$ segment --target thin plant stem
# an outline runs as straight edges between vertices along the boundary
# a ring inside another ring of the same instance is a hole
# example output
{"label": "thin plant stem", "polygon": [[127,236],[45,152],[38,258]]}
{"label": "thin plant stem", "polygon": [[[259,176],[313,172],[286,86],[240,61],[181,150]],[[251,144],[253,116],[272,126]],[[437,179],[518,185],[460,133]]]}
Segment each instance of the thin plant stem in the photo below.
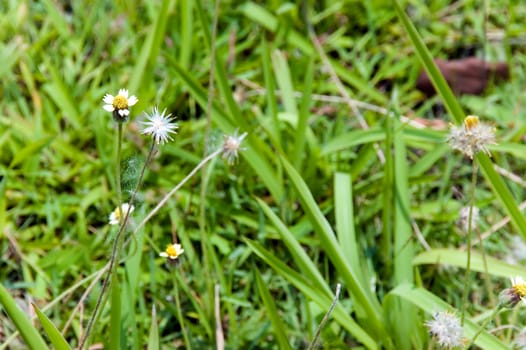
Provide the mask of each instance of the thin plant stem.
{"label": "thin plant stem", "polygon": [[145,223],[155,215],[168,200],[172,196],[191,178],[208,162],[212,159],[218,156],[224,149],[220,148],[209,155],[200,162],[193,170],[166,195],[163,198],[157,205],[137,226],[134,231],[134,234],[145,225]]}
{"label": "thin plant stem", "polygon": [[478,337],[483,331],[492,319],[494,319],[499,312],[503,309],[503,306],[500,304],[496,306],[494,311],[491,316],[487,318],[483,324],[482,324],[480,329],[478,331],[474,336],[472,340],[467,344],[466,349],[469,349],[472,343],[473,344],[475,342]]}
{"label": "thin plant stem", "polygon": [[116,160],[116,165],[115,163],[116,171],[115,177],[116,179],[116,186],[117,202],[117,206],[119,209],[122,203],[121,180],[121,171],[120,167],[121,163],[122,143],[123,127],[123,123],[118,122],[118,127],[117,137]]}
{"label": "thin plant stem", "polygon": [[471,243],[473,227],[472,226],[473,211],[475,200],[475,194],[477,175],[477,171],[478,167],[475,158],[472,163],[472,171],[471,188],[469,210],[468,222],[467,243],[467,259],[465,276],[464,281],[464,286],[463,290],[462,299],[461,325],[463,325],[465,317],[467,302],[467,298],[469,290],[470,275],[471,263]]}
{"label": "thin plant stem", "polygon": [[177,270],[178,269],[174,268],[172,273],[174,286],[174,293],[176,305],[177,317],[179,320],[180,327],[182,331],[183,337],[185,344],[185,349],[191,350],[192,349],[187,332],[184,321],[184,318],[182,312],[179,294],[177,276]]}
{"label": "thin plant stem", "polygon": [[329,317],[337,303],[339,299],[341,289],[341,285],[339,282],[336,287],[335,296],[328,310],[324,316],[317,329],[313,339],[308,348],[308,350],[310,350],[314,349],[319,338],[322,330],[329,318]]}
{"label": "thin plant stem", "polygon": [[87,326],[85,334],[78,348],[82,350],[91,333],[94,324],[97,318],[98,311],[103,307],[106,302],[107,298],[103,298],[110,286],[111,280],[116,272],[115,265],[120,259],[122,248],[124,241],[124,237],[123,233],[129,219],[130,209],[133,205],[138,191],[142,183],[145,172],[154,152],[155,146],[155,142],[152,138],[152,142],[146,159],[142,168],[136,185],[131,195],[129,203],[129,208],[125,214],[114,241],[107,274],[103,282],[101,290],[96,303],[94,311]]}
{"label": "thin plant stem", "polygon": [[220,286],[219,284],[215,284],[214,293],[215,297],[214,304],[214,310],[216,326],[216,350],[224,350],[224,335],[222,327],[220,311]]}
{"label": "thin plant stem", "polygon": [[491,307],[494,307],[496,304],[495,296],[493,292],[492,293],[493,290],[492,283],[490,278],[487,260],[487,257],[483,243],[483,242],[480,231],[476,229],[480,246],[482,258],[483,263],[484,271],[485,286],[490,299]]}
{"label": "thin plant stem", "polygon": [[[205,165],[201,173],[200,209],[199,223],[199,227],[202,255],[203,255],[204,273],[203,277],[205,282],[209,301],[213,300],[211,270],[210,259],[208,255],[208,242],[206,228],[206,208],[207,178],[207,166]],[[219,7],[219,0],[215,0],[215,6],[213,19],[210,54],[210,66],[208,90],[206,116],[207,120],[206,127],[204,145],[205,145],[203,158],[208,151],[208,147],[211,125],[211,119],[212,103],[214,96],[214,74],[216,55],[216,48],[215,50],[217,31],[217,26]]]}

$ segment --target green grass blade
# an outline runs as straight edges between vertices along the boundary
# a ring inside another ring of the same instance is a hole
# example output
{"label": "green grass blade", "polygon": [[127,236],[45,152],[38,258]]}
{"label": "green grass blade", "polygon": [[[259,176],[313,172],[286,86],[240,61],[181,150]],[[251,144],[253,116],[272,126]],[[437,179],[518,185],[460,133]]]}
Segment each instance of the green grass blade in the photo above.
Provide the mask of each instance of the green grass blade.
{"label": "green grass blade", "polygon": [[155,304],[152,308],[151,323],[150,331],[149,334],[148,345],[147,349],[150,350],[159,350],[159,336],[158,323],[156,313]]}
{"label": "green grass blade", "polygon": [[365,286],[365,280],[360,262],[361,253],[355,231],[353,200],[352,181],[350,174],[340,173],[336,173],[334,177],[334,201],[336,228],[338,239],[341,249],[349,264],[351,265],[362,285]]}
{"label": "green grass blade", "polygon": [[[464,269],[466,266],[467,255],[466,251],[447,249],[433,249],[421,253],[413,258],[413,265],[432,264],[440,264],[458,267]],[[518,265],[512,265],[492,257],[487,257],[488,272],[490,275],[508,278],[514,276],[526,276],[526,268]],[[471,270],[484,273],[484,265],[481,253],[471,252]]]}
{"label": "green grass blade", "polygon": [[291,75],[287,60],[282,52],[276,50],[272,55],[272,61],[274,72],[280,91],[284,109],[285,112],[292,114],[297,117],[298,115],[298,111],[294,94],[294,89],[291,77]]}
{"label": "green grass blade", "polygon": [[1,283],[0,286],[0,303],[18,331],[24,340],[29,349],[36,350],[48,349],[48,347],[38,332],[23,312],[17,305],[15,301]]}
{"label": "green grass blade", "polygon": [[258,290],[271,322],[273,326],[275,336],[280,349],[292,349],[289,343],[285,332],[286,328],[281,318],[278,314],[278,311],[273,298],[270,293],[258,270],[254,268],[254,271]]}
{"label": "green grass blade", "polygon": [[[404,283],[414,283],[412,259],[414,254],[411,219],[409,215],[410,211],[410,207],[408,173],[409,167],[407,156],[406,147],[398,124],[394,123],[395,127],[393,134],[394,156],[394,171],[393,176],[394,184],[394,191],[393,195],[394,203],[394,228],[393,232],[394,244],[394,278],[397,285]],[[397,341],[397,348],[402,349],[411,349],[414,344],[420,344],[419,340],[414,338],[420,333],[415,331],[419,328],[414,306],[405,301],[399,300],[394,303],[397,309],[393,315],[394,325]]]}
{"label": "green grass blade", "polygon": [[397,0],[393,0],[395,7],[395,9],[415,48],[415,50],[425,69],[430,78],[431,82],[442,99],[446,108],[449,113],[457,123],[461,123],[463,120],[465,115],[459,103],[455,97],[452,91],[449,87],[445,79],[434,62],[431,54],[427,48],[424,42],[418,33],[415,27],[406,14]]}
{"label": "green grass blade", "polygon": [[395,279],[397,283],[409,282],[413,283],[413,272],[412,261],[414,253],[411,218],[409,213],[411,211],[409,195],[411,192],[409,188],[409,167],[406,148],[403,138],[395,133],[394,138],[394,197],[395,201],[394,214],[394,231]]}
{"label": "green grass blade", "polygon": [[314,263],[306,253],[304,249],[295,237],[287,228],[284,224],[276,215],[268,205],[260,199],[256,198],[258,203],[269,220],[270,220],[288,249],[292,257],[302,273],[304,275],[319,289],[325,291],[327,295],[331,295],[332,291],[328,286]]}
{"label": "green grass blade", "polygon": [[[328,297],[321,291],[313,287],[310,281],[306,279],[301,275],[289,267],[278,258],[264,248],[257,242],[246,239],[244,240],[252,250],[278,273],[292,284],[304,294],[319,305],[323,310],[328,310],[332,302],[334,296]],[[350,316],[350,310],[343,308],[339,302],[332,313],[332,315],[336,321],[359,341],[369,349],[379,349],[378,341],[371,336],[354,321]]]}
{"label": "green grass blade", "polygon": [[[248,144],[246,148],[241,154],[244,158],[255,170],[265,184],[276,200],[280,201],[283,196],[284,190],[282,185],[275,173],[274,168],[262,154],[272,154],[272,152],[264,142],[249,134],[246,140]],[[197,101],[203,109],[206,109],[207,103],[207,92],[172,58],[167,55],[167,61],[185,84],[190,93]],[[225,133],[231,133],[235,128],[227,114],[214,102],[212,110],[212,121],[216,123]]]}
{"label": "green grass blade", "polygon": [[152,74],[147,78],[153,78],[153,69],[148,69],[148,67],[153,67],[156,60],[157,60],[162,43],[165,36],[167,21],[169,15],[174,6],[175,2],[174,0],[163,0],[161,6],[158,11],[158,15],[142,47],[138,58],[134,67],[129,85],[129,89],[132,93],[137,93],[143,84],[146,73]]}
{"label": "green grass blade", "polygon": [[280,123],[278,119],[278,107],[275,87],[276,83],[272,74],[272,68],[270,51],[268,42],[266,40],[262,40],[261,47],[261,56],[264,79],[266,91],[267,105],[267,115],[270,115],[272,122],[272,128],[270,132],[272,135],[272,139],[274,144],[278,149],[282,149],[280,134]]}
{"label": "green grass blade", "polygon": [[179,61],[182,67],[188,69],[190,68],[190,63],[192,55],[193,40],[192,39],[194,18],[193,17],[193,1],[190,0],[186,1],[179,1],[180,19],[180,31],[181,35],[179,57]]}
{"label": "green grass blade", "polygon": [[[349,68],[335,60],[330,59],[329,61],[340,78],[351,85],[357,90],[366,95],[376,102],[382,104],[387,102],[386,97],[371,86],[369,82],[362,79],[349,70]],[[278,19],[264,7],[252,2],[245,2],[240,8],[241,13],[245,16],[263,27],[273,33],[278,32],[279,23]],[[293,29],[287,29],[287,39],[288,43],[302,51],[307,56],[314,56],[316,52],[310,40]]]}
{"label": "green grass blade", "polygon": [[295,132],[295,143],[292,158],[292,162],[298,170],[301,169],[302,159],[306,159],[305,141],[306,133],[307,135],[308,120],[310,116],[311,99],[314,74],[314,59],[310,58],[305,75],[303,86],[303,96],[301,100],[301,104],[299,113],[297,126]]}
{"label": "green grass blade", "polygon": [[[409,284],[403,284],[392,290],[386,298],[391,298],[395,296],[399,297],[413,304],[430,315],[436,312],[455,310],[451,306],[446,303],[436,296],[424,289],[415,287]],[[492,335],[485,331],[483,331],[478,337],[475,344],[483,349],[491,350],[508,349],[510,348]],[[468,319],[469,320],[465,320],[464,329],[464,335],[469,341],[478,332],[479,328],[476,324]]]}
{"label": "green grass blade", "polygon": [[479,153],[477,156],[477,160],[479,163],[486,179],[490,185],[495,195],[500,199],[512,221],[526,240],[526,219],[519,209],[519,208],[508,187],[504,182],[501,176],[495,171],[493,163],[487,155],[483,153]]}
{"label": "green grass blade", "polygon": [[40,153],[42,149],[46,148],[55,138],[55,136],[47,136],[35,141],[28,144],[17,152],[10,164],[9,167],[12,168],[16,166],[27,159],[36,155]]}
{"label": "green grass blade", "polygon": [[384,327],[382,312],[379,304],[375,296],[371,295],[370,291],[362,287],[359,281],[358,275],[347,262],[331,227],[329,223],[316,203],[309,189],[299,174],[286,159],[282,158],[283,165],[286,172],[296,193],[320,240],[322,247],[349,289],[352,295],[363,310],[368,319],[369,324],[375,329],[376,335],[386,344],[390,344]]}
{"label": "green grass blade", "polygon": [[367,130],[361,130],[353,131],[339,135],[335,137],[330,141],[325,144],[322,148],[321,152],[321,156],[325,156],[335,152],[350,148],[359,145],[367,143],[372,143],[385,140],[385,131],[381,128],[372,128]]}
{"label": "green grass blade", "polygon": [[34,308],[38,318],[44,329],[48,337],[56,350],[71,350],[71,348],[62,335],[55,326],[41,310],[34,304],[32,304]]}
{"label": "green grass blade", "polygon": [[109,344],[109,349],[121,349],[121,292],[120,283],[116,274],[113,274],[111,285],[111,306],[110,321]]}

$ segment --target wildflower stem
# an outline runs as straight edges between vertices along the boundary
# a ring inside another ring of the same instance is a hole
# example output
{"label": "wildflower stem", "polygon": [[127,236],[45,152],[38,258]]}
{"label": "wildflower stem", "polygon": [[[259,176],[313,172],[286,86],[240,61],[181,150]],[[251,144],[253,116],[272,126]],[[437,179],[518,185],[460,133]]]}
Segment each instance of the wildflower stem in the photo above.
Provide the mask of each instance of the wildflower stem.
{"label": "wildflower stem", "polygon": [[[199,226],[200,237],[204,268],[204,281],[206,285],[209,303],[206,305],[212,305],[213,297],[212,278],[210,278],[211,270],[208,246],[208,242],[206,228],[206,196],[209,177],[207,175],[207,166],[204,166],[201,173],[200,209]],[[211,41],[210,42],[210,66],[206,115],[207,121],[205,135],[204,157],[206,155],[209,141],[211,125],[211,120],[212,102],[214,98],[214,74],[216,55],[216,48],[217,26],[219,10],[219,0],[215,0],[215,6],[213,18]]]}
{"label": "wildflower stem", "polygon": [[337,303],[339,299],[341,289],[341,285],[339,282],[336,287],[335,296],[327,312],[324,316],[317,329],[314,337],[308,348],[308,350],[310,350],[314,349],[319,338],[322,330],[329,318],[329,317]]}
{"label": "wildflower stem", "polygon": [[[84,336],[80,344],[79,349],[81,350],[84,348],[85,344],[89,337],[96,319],[98,311],[105,305],[107,298],[104,297],[110,286],[111,280],[116,272],[115,265],[120,259],[120,255],[124,241],[124,237],[123,233],[129,219],[129,215],[137,194],[142,182],[146,168],[150,161],[155,149],[155,143],[153,138],[146,160],[141,170],[136,186],[131,195],[129,202],[129,209],[124,213],[124,217],[115,238],[109,264],[108,271],[103,282],[101,290],[96,303],[95,308],[89,322]],[[120,123],[118,127],[122,127]]]}
{"label": "wildflower stem", "polygon": [[473,159],[472,166],[472,171],[471,188],[469,210],[468,222],[467,243],[467,259],[466,268],[462,298],[461,324],[463,327],[466,310],[468,291],[469,293],[469,286],[471,263],[471,243],[473,227],[473,211],[475,199],[475,193],[478,167],[475,159]]}
{"label": "wildflower stem", "polygon": [[493,289],[492,284],[489,273],[486,253],[484,248],[483,241],[481,234],[479,230],[477,230],[478,241],[479,241],[481,252],[484,270],[484,274],[485,286],[490,299],[491,307],[494,307],[496,304],[495,300],[495,296],[493,292]]}
{"label": "wildflower stem", "polygon": [[117,203],[117,207],[120,208],[122,203],[121,184],[121,171],[120,166],[121,162],[122,142],[123,127],[123,123],[117,123],[118,128],[117,137],[116,160],[116,165],[115,163],[116,171],[115,177],[116,185]]}
{"label": "wildflower stem", "polygon": [[469,349],[471,345],[475,342],[478,337],[484,330],[491,320],[495,318],[496,316],[504,307],[502,304],[498,304],[495,308],[495,309],[491,316],[486,319],[484,323],[480,326],[480,328],[471,341],[467,344],[466,349]]}
{"label": "wildflower stem", "polygon": [[191,178],[208,162],[212,159],[218,156],[223,150],[220,148],[206,157],[180,182],[167,194],[164,197],[157,205],[137,226],[134,231],[134,234],[145,225],[146,222],[153,217],[168,200],[174,194]]}
{"label": "wildflower stem", "polygon": [[182,312],[179,294],[178,284],[177,277],[177,271],[175,268],[172,275],[173,277],[174,289],[174,293],[176,305],[177,317],[179,320],[180,327],[182,331],[185,344],[185,349],[187,349],[191,350],[191,344],[188,337],[187,330],[185,326],[184,319]]}

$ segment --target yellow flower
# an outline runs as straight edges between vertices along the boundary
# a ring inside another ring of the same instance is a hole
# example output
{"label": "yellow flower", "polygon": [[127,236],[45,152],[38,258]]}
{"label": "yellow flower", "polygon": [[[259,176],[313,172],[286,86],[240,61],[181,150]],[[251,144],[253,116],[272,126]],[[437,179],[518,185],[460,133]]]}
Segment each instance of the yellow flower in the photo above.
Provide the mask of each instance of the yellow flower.
{"label": "yellow flower", "polygon": [[169,244],[164,252],[161,252],[159,255],[162,257],[167,258],[171,260],[175,260],[179,258],[178,257],[184,253],[184,248],[183,250],[180,244],[174,244],[176,243],[172,244]]}

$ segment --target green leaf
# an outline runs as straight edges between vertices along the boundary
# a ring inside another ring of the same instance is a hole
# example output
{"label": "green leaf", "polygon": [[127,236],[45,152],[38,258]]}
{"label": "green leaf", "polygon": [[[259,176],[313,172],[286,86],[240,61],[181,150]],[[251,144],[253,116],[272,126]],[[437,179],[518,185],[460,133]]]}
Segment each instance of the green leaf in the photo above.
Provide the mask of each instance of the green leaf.
{"label": "green leaf", "polygon": [[148,350],[159,350],[159,338],[158,321],[157,321],[155,305],[152,308],[151,326],[150,329],[148,343]]}
{"label": "green leaf", "polygon": [[334,199],[335,217],[338,240],[341,247],[342,251],[348,262],[356,273],[362,285],[366,285],[360,262],[361,255],[355,230],[353,202],[352,182],[350,174],[340,173],[336,173],[334,177]]}
{"label": "green leaf", "polygon": [[[378,103],[383,104],[386,102],[386,97],[375,89],[368,81],[364,81],[362,78],[350,71],[348,67],[335,60],[329,59],[329,61],[340,78],[355,88],[355,90],[365,94]],[[245,2],[240,8],[241,13],[248,18],[252,20],[271,32],[276,34],[280,24],[277,18],[264,7],[252,2]],[[288,43],[302,51],[307,56],[314,56],[316,52],[310,40],[305,37],[293,29],[287,29],[286,38]]]}
{"label": "green leaf", "polygon": [[[288,266],[258,243],[247,239],[245,241],[253,251],[278,273],[291,283],[309,298],[315,302],[323,309],[328,310],[335,295],[327,296],[326,293],[314,287],[310,281],[300,274]],[[362,328],[355,321],[350,315],[350,310],[344,308],[338,303],[335,308],[332,315],[338,323],[364,345],[369,349],[379,349],[378,341],[370,335]]]}
{"label": "green leaf", "polygon": [[0,286],[0,303],[18,331],[24,340],[29,349],[38,350],[48,349],[48,347],[38,332],[34,327],[21,309],[17,305],[15,301],[1,283]]}
{"label": "green leaf", "polygon": [[18,151],[13,159],[10,164],[10,168],[13,168],[28,158],[34,157],[37,154],[43,149],[49,145],[52,140],[56,137],[54,136],[49,136],[35,141],[27,145],[19,151]]}
{"label": "green leaf", "polygon": [[372,295],[371,291],[361,286],[359,274],[355,272],[353,266],[348,263],[342,250],[329,223],[316,203],[309,189],[299,174],[289,162],[283,157],[282,162],[293,187],[296,192],[304,210],[312,223],[313,227],[319,238],[322,247],[350,291],[356,303],[360,305],[364,312],[363,316],[367,315],[369,325],[371,325],[375,331],[377,336],[386,344],[390,344],[390,340],[385,331],[382,311],[376,296]]}
{"label": "green leaf", "polygon": [[42,311],[34,304],[32,304],[34,308],[38,318],[44,329],[51,342],[56,350],[71,350],[71,348],[61,333]]}
{"label": "green leaf", "polygon": [[[242,157],[248,162],[265,184],[269,190],[278,201],[281,201],[284,191],[283,187],[276,175],[274,167],[262,154],[273,154],[262,140],[253,137],[249,134],[246,139],[248,145],[245,150],[241,153]],[[167,61],[186,85],[185,86],[203,109],[207,108],[207,93],[179,64],[179,63],[169,56],[166,56]],[[226,113],[217,103],[212,103],[212,121],[216,123],[220,129],[229,134],[233,132],[235,128],[230,118]]]}
{"label": "green leaf", "polygon": [[[413,265],[434,264],[454,266],[465,269],[467,260],[467,252],[462,250],[442,249],[433,249],[431,250],[425,251],[418,255],[413,260]],[[488,274],[501,277],[526,276],[526,268],[516,265],[512,265],[495,258],[487,256]],[[471,254],[471,270],[484,273],[485,272],[482,255],[479,253],[472,251]]]}
{"label": "green leaf", "polygon": [[119,281],[116,273],[112,274],[111,290],[110,288],[111,298],[110,327],[109,338],[109,349],[120,349],[121,345],[121,302],[121,289]]}
{"label": "green leaf", "polygon": [[132,92],[137,93],[143,84],[145,78],[145,74],[149,73],[151,74],[148,78],[153,79],[153,68],[148,70],[148,67],[153,67],[154,63],[157,59],[165,35],[168,17],[175,4],[175,0],[163,0],[160,9],[158,9],[158,15],[153,24],[153,28],[148,31],[149,35],[145,40],[135,64],[129,85],[129,90]]}
{"label": "green leaf", "polygon": [[259,293],[266,308],[267,314],[270,318],[278,344],[280,349],[292,349],[289,343],[285,332],[286,328],[284,322],[283,324],[282,318],[278,315],[278,311],[274,302],[274,300],[269,291],[260,274],[257,269],[254,268],[257,286],[260,293]]}
{"label": "green leaf", "polygon": [[[422,310],[431,315],[437,312],[448,311],[454,310],[455,309],[433,294],[422,288],[415,287],[410,284],[401,284],[389,293],[386,299],[396,296],[401,298],[413,304]],[[483,349],[494,350],[502,349],[503,350],[510,348],[492,335],[485,331],[482,331],[475,342],[475,344]],[[464,324],[464,335],[468,340],[473,338],[480,328],[473,322],[467,319]]]}

